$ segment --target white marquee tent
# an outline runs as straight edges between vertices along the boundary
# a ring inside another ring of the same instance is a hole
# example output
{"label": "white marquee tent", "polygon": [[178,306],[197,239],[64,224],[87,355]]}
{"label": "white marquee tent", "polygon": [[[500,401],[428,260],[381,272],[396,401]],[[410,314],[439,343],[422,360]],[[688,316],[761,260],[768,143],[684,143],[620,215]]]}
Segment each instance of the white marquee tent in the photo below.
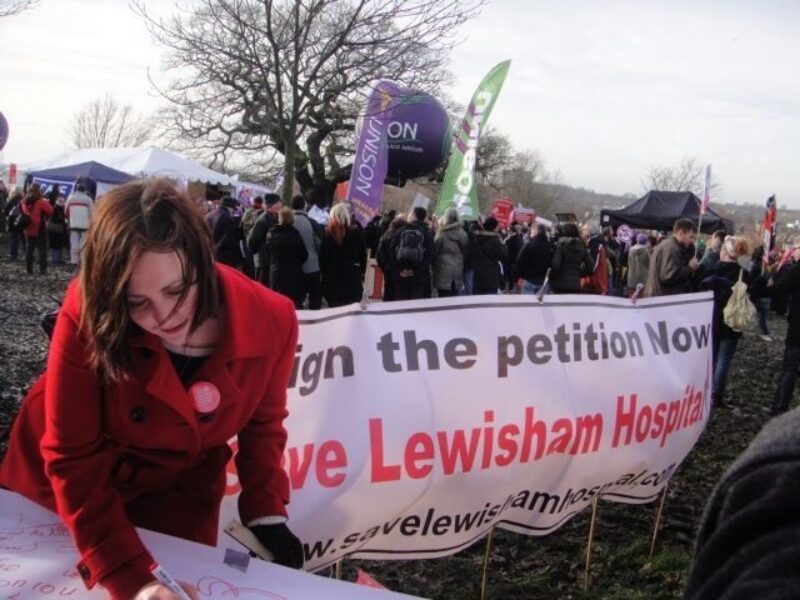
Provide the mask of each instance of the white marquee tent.
{"label": "white marquee tent", "polygon": [[21,165],[19,170],[25,173],[45,169],[77,164],[89,161],[94,161],[137,177],[165,177],[184,182],[197,182],[230,186],[238,186],[238,177],[216,172],[180,155],[152,146],[125,148],[89,148],[72,151],[43,161]]}

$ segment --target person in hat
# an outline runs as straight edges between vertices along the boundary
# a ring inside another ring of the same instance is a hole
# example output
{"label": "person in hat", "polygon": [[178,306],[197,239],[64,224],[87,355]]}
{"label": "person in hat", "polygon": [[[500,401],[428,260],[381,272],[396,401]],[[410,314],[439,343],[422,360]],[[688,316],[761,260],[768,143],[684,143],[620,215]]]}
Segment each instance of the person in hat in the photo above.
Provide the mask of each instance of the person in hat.
{"label": "person in hat", "polygon": [[220,505],[226,486],[226,468],[232,453],[227,440],[238,435],[237,467],[242,489],[238,502],[240,518],[281,565],[299,568],[303,563],[302,545],[286,525],[290,486],[281,462],[285,444],[286,390],[299,334],[294,304],[213,258],[212,238],[197,207],[168,180],[149,180],[126,184],[109,191],[99,202],[84,248],[79,276],[70,283],[54,329],[45,371],[23,400],[0,471],[0,484],[59,514],[71,534],[81,558],[76,569],[88,588],[101,584],[114,599],[172,598],[167,590],[155,582],[150,569],[155,560],[135,530],[136,526],[211,545],[216,543]]}
{"label": "person in hat", "polygon": [[226,194],[221,200],[219,206],[207,215],[206,219],[211,230],[214,247],[214,255],[217,261],[238,269],[242,266],[244,259],[240,245],[241,236],[239,224],[239,220],[235,214],[240,204],[238,200]]}
{"label": "person in hat", "polygon": [[278,215],[282,206],[280,198],[276,193],[266,193],[264,199],[265,210],[256,220],[246,239],[248,250],[254,255],[255,279],[266,287],[270,287],[270,259],[269,248],[266,242],[268,234],[278,223]]}

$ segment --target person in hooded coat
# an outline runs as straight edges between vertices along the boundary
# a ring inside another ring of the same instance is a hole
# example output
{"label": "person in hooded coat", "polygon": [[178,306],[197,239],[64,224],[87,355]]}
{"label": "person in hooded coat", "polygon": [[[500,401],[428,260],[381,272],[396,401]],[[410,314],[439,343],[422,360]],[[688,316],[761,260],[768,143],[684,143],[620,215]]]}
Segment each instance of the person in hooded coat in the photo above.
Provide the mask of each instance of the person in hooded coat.
{"label": "person in hooded coat", "polygon": [[278,215],[278,224],[269,231],[266,242],[270,259],[270,288],[275,291],[292,299],[297,309],[301,309],[303,305],[304,291],[304,279],[302,267],[308,257],[306,247],[300,234],[294,227],[294,212],[288,207],[282,207]]}
{"label": "person in hooded coat", "polygon": [[550,284],[554,293],[582,293],[580,278],[591,275],[594,270],[594,262],[587,246],[581,236],[577,225],[573,223],[565,223],[562,229],[562,235],[556,243],[553,259]]}
{"label": "person in hooded coat", "polygon": [[497,231],[498,222],[495,218],[490,216],[484,222],[482,230],[476,233],[473,249],[474,289],[474,295],[496,294],[501,285],[502,280],[501,265],[508,262],[508,252]]}
{"label": "person in hooded coat", "polygon": [[468,237],[459,218],[458,212],[453,206],[446,210],[434,239],[433,282],[439,297],[460,295],[464,288],[464,256],[468,249]]}

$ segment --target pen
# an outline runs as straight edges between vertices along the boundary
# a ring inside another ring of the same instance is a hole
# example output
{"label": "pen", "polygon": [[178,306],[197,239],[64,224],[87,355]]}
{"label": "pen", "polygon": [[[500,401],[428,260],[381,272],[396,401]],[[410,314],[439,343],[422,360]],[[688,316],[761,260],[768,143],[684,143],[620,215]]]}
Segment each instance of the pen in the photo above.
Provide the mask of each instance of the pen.
{"label": "pen", "polygon": [[191,598],[175,579],[170,576],[162,566],[158,564],[153,564],[150,569],[152,574],[157,580],[180,598],[180,600],[192,600]]}

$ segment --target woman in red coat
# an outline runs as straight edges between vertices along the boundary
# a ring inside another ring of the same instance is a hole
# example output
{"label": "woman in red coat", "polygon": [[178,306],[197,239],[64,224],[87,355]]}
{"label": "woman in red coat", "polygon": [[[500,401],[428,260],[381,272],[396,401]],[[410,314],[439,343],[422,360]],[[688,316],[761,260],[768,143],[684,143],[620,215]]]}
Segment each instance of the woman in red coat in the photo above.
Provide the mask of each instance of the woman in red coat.
{"label": "woman in red coat", "polygon": [[39,265],[39,274],[45,274],[47,266],[47,250],[46,217],[52,215],[54,209],[42,195],[39,184],[33,184],[28,191],[26,198],[22,201],[21,210],[30,217],[31,221],[24,230],[27,244],[26,249],[26,269],[29,274],[33,274],[34,251],[38,251]]}
{"label": "woman in red coat", "polygon": [[225,488],[230,437],[238,435],[237,467],[242,487],[239,503],[240,517],[281,564],[301,568],[303,559],[301,543],[285,525],[290,486],[280,463],[285,444],[286,388],[297,341],[297,320],[292,303],[232,269],[213,262],[209,229],[193,204],[169,182],[151,181],[126,184],[106,194],[100,202],[85,245],[79,279],[70,284],[52,336],[46,371],[24,399],[0,473],[0,483],[61,514],[82,556],[77,568],[88,588],[99,582],[117,599],[173,596],[154,582],[149,569],[155,562],[133,528],[138,526],[209,544],[216,543],[219,507]]}

